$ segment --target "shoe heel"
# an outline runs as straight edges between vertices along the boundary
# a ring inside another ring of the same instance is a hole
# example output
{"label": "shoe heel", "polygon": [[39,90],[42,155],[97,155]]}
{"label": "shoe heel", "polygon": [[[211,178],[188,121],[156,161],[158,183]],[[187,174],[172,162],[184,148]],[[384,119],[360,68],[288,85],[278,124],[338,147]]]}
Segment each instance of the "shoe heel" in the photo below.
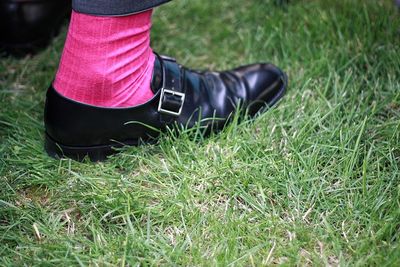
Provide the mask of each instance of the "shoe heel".
{"label": "shoe heel", "polygon": [[45,150],[50,157],[61,159],[59,158],[70,158],[77,161],[82,161],[87,157],[93,162],[103,161],[107,159],[107,157],[117,152],[115,151],[114,146],[104,146],[82,147],[75,147],[67,146],[60,144],[55,141],[46,133],[45,140]]}

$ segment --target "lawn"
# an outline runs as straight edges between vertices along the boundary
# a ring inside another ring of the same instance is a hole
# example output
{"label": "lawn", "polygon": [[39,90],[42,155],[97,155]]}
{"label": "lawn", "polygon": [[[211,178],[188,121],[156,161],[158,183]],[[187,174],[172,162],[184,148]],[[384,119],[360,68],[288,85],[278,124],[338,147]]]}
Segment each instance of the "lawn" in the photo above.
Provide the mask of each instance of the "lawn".
{"label": "lawn", "polygon": [[339,265],[400,266],[400,17],[391,0],[294,0],[282,6],[279,1],[255,0],[247,1],[177,0],[158,9],[154,15],[153,48],[160,53],[173,56],[186,65],[197,68],[224,69],[256,61],[271,61],[287,71],[290,81],[289,90],[278,106],[254,120],[232,124],[220,134],[205,138],[183,131],[179,138],[166,134],[157,144],[124,149],[117,155],[102,163],[76,162],[66,159],[59,160],[48,157],[43,148],[43,111],[46,89],[54,75],[62,49],[66,28],[50,47],[35,56],[20,59],[2,58],[0,64],[0,266],[34,265],[51,266],[89,265],[94,266],[178,265],[199,266],[321,265]]}

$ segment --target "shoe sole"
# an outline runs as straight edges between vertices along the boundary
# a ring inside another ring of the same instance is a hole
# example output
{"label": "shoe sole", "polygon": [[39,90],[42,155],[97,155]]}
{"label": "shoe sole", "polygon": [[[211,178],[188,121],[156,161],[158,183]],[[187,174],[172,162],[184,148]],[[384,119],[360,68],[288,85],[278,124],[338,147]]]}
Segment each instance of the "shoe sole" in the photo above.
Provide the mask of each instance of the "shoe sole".
{"label": "shoe sole", "polygon": [[[54,140],[46,133],[45,136],[45,149],[48,155],[54,158],[70,158],[77,161],[82,161],[86,158],[88,158],[93,162],[105,161],[108,157],[119,152],[117,150],[126,146],[138,146],[144,144],[148,144],[155,143],[155,139],[147,140],[132,140],[128,142],[110,144],[106,145],[82,147],[69,146],[65,145],[59,143]],[[288,82],[287,76],[283,71],[282,74],[283,84],[279,91],[270,102],[268,106],[266,106],[257,113],[260,114],[276,104],[283,96],[285,94]]]}
{"label": "shoe sole", "polygon": [[153,143],[151,140],[147,141],[137,140],[133,140],[128,142],[120,143],[115,142],[114,144],[94,146],[82,147],[69,146],[65,145],[59,143],[54,140],[46,133],[45,136],[45,149],[48,155],[54,158],[70,158],[77,161],[83,161],[88,158],[93,162],[97,162],[106,160],[110,156],[119,152],[117,150],[126,146],[137,146],[148,143]]}

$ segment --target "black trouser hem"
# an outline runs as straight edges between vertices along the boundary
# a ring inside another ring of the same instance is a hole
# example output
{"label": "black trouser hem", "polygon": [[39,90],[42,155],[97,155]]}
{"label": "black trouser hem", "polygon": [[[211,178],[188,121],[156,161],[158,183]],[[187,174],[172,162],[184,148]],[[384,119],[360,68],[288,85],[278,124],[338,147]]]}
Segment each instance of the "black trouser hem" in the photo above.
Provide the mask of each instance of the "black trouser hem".
{"label": "black trouser hem", "polygon": [[89,0],[91,1],[83,0],[73,0],[72,4],[74,11],[81,13],[92,15],[101,16],[124,16],[139,13],[151,9],[172,0]]}

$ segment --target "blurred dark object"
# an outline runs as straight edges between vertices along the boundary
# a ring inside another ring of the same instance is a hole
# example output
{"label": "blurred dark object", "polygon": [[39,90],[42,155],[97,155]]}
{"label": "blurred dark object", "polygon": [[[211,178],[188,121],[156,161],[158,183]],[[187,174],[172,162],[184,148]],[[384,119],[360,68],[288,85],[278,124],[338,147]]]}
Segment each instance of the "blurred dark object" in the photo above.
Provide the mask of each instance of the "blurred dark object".
{"label": "blurred dark object", "polygon": [[396,4],[399,9],[400,7],[400,0],[395,0],[395,4]]}
{"label": "blurred dark object", "polygon": [[64,21],[69,15],[71,11],[71,0],[0,0],[0,53],[11,54],[17,56],[22,56],[29,53],[34,53],[47,46],[53,37],[58,33],[60,28]]}
{"label": "blurred dark object", "polygon": [[273,3],[277,6],[281,8],[286,11],[288,10],[288,5],[289,7],[290,0],[275,0]]}
{"label": "blurred dark object", "polygon": [[282,6],[285,5],[289,4],[290,0],[275,0],[275,4],[278,5]]}

